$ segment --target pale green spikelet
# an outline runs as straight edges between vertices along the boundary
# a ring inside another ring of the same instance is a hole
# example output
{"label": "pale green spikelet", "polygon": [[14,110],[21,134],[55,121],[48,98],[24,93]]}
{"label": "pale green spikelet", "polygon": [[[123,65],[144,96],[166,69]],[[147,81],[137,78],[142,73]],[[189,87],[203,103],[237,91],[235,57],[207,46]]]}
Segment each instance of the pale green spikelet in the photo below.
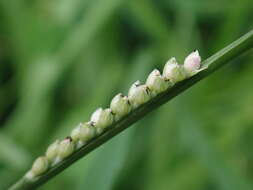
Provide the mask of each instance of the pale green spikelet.
{"label": "pale green spikelet", "polygon": [[149,88],[145,85],[141,85],[140,82],[141,81],[136,81],[130,88],[128,93],[128,97],[131,104],[134,109],[148,101],[151,97]]}
{"label": "pale green spikelet", "polygon": [[156,69],[154,69],[149,75],[146,81],[146,84],[147,86],[150,90],[153,97],[169,88],[172,85],[170,81],[165,79],[165,77],[161,76],[160,71]]}
{"label": "pale green spikelet", "polygon": [[65,139],[60,142],[58,150],[58,156],[60,160],[61,160],[67,157],[73,153],[74,151],[74,143],[71,137],[66,137]]}
{"label": "pale green spikelet", "polygon": [[31,179],[40,175],[44,173],[48,170],[49,166],[48,160],[47,157],[43,156],[39,157],[34,161],[34,162],[30,171],[26,174],[26,178]]}
{"label": "pale green spikelet", "polygon": [[92,115],[90,121],[95,124],[94,125],[96,129],[98,134],[99,134],[104,131],[104,129],[111,125],[113,123],[114,119],[111,109],[108,108],[103,110],[102,108],[98,108]]}
{"label": "pale green spikelet", "polygon": [[186,77],[186,76],[183,66],[179,65],[174,57],[170,59],[169,59],[165,65],[163,71],[163,75],[166,79],[170,80],[174,83],[176,83],[185,79]]}
{"label": "pale green spikelet", "polygon": [[131,111],[131,106],[127,96],[125,96],[121,93],[120,93],[116,95],[112,100],[110,104],[110,107],[112,111],[115,115],[115,120],[117,120],[126,115]]}
{"label": "pale green spikelet", "polygon": [[47,158],[49,161],[49,162],[53,162],[57,156],[60,142],[61,141],[57,140],[55,142],[50,145],[47,149],[46,153],[45,154]]}

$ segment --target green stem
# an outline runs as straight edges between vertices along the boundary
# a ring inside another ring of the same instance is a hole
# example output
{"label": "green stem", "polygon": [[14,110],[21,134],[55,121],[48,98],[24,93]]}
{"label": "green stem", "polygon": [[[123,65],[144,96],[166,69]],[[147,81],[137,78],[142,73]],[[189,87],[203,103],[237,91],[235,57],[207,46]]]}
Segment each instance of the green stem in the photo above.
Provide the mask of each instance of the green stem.
{"label": "green stem", "polygon": [[10,187],[10,190],[26,190],[33,189],[41,185],[62,171],[73,163],[89,153],[122,131],[129,127],[134,123],[142,118],[147,114],[168,101],[178,95],[182,92],[189,88],[196,83],[209,75],[232,59],[240,55],[246,51],[253,47],[253,29],[251,31],[207,59],[202,63],[205,69],[192,77],[183,81],[178,83],[174,86],[163,93],[160,94],[135,110],[119,121],[115,123],[105,132],[99,136],[95,138],[86,145],[72,154],[72,155],[53,167],[43,175],[37,177],[33,180],[28,180],[24,177],[20,179],[17,183]]}

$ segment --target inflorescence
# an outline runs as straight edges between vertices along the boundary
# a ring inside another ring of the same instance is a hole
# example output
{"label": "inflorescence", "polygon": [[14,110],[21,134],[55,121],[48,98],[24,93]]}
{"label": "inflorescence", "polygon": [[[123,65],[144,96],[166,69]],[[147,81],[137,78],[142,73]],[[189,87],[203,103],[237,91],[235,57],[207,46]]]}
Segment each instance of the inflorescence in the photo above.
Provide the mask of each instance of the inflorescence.
{"label": "inflorescence", "polygon": [[136,81],[130,88],[127,96],[125,96],[121,93],[117,94],[112,100],[110,104],[110,108],[103,109],[99,108],[92,114],[89,122],[81,123],[76,127],[74,128],[69,136],[62,140],[57,140],[48,147],[44,156],[38,157],[34,162],[31,169],[26,173],[25,177],[28,179],[32,179],[43,174],[66,158],[86,144],[91,140],[102,133],[115,122],[119,120],[141,105],[168,89],[178,82],[190,77],[201,71],[201,58],[197,50],[195,50],[186,57],[183,65],[178,64],[174,57],[168,60],[164,67],[162,75],[159,70],[155,69],[149,74],[145,84],[141,84],[141,81]]}

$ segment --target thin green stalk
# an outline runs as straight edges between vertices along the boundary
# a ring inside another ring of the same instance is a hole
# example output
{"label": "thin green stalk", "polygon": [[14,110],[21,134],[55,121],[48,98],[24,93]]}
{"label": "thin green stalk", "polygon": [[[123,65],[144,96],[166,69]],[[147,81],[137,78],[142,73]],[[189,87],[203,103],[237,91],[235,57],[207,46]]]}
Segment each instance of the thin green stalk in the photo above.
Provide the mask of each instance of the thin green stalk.
{"label": "thin green stalk", "polygon": [[218,52],[201,63],[205,69],[192,77],[176,84],[176,85],[152,99],[148,102],[144,104],[117,122],[110,126],[108,130],[99,136],[90,141],[89,143],[81,148],[75,152],[70,156],[50,169],[44,174],[35,178],[34,180],[28,180],[24,177],[20,179],[17,183],[10,187],[10,190],[24,190],[33,189],[41,185],[62,171],[73,163],[89,153],[122,131],[129,127],[134,123],[142,118],[150,112],[154,110],[171,99],[178,95],[202,79],[206,77],[225,64],[232,59],[240,55],[246,51],[253,47],[253,29],[251,31]]}

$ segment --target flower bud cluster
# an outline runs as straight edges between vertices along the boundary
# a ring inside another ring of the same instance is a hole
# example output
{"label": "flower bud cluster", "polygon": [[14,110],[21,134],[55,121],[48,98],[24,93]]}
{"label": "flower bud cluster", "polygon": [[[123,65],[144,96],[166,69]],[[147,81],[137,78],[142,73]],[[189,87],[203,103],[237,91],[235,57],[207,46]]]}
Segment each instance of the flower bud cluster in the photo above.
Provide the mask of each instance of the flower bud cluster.
{"label": "flower bud cluster", "polygon": [[110,104],[110,108],[102,109],[104,108],[98,108],[91,116],[90,121],[80,124],[72,130],[70,136],[62,140],[57,140],[48,147],[44,156],[42,156],[36,159],[30,171],[26,175],[27,178],[33,178],[41,175],[44,173],[56,164],[67,158],[75,151],[79,149],[90,141],[95,137],[98,136],[108,129],[113,123],[117,122],[122,118],[127,115],[133,110],[134,110],[159,94],[165,91],[178,82],[190,77],[201,71],[201,59],[197,50],[194,51],[186,57],[183,65],[178,64],[174,57],[168,60],[164,67],[162,75],[159,70],[155,69],[148,76],[144,85],[139,80],[133,83],[128,92],[127,97],[120,93],[113,98]]}

